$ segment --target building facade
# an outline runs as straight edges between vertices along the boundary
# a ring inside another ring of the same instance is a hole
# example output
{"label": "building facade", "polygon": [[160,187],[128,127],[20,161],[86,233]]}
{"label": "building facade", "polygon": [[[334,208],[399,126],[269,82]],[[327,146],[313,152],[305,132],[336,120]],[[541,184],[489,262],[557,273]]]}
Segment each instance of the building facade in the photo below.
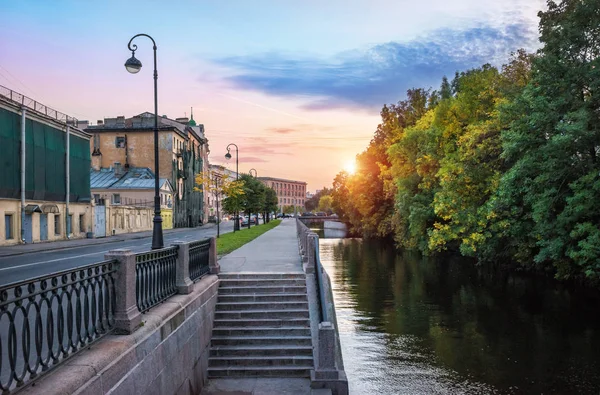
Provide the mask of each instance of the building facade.
{"label": "building facade", "polygon": [[30,243],[86,237],[92,226],[92,209],[89,174],[90,160],[90,135],[79,129],[75,119],[56,111],[12,90],[0,86],[0,161],[2,168],[0,175],[0,216],[4,222],[0,229],[0,245]]}
{"label": "building facade", "polygon": [[277,195],[279,212],[283,212],[283,208],[287,206],[293,206],[295,212],[301,212],[304,210],[304,206],[306,199],[306,189],[307,183],[303,181],[290,180],[270,177],[259,177],[257,178],[267,186],[275,190]]}
{"label": "building facade", "polygon": [[[174,120],[161,116],[158,125],[159,177],[168,179],[174,189],[173,210],[173,222],[175,227],[195,227],[207,221],[207,196],[200,191],[195,190],[195,174],[207,170],[209,153],[208,142],[204,134],[204,126],[196,124],[193,118],[178,118]],[[146,112],[131,118],[119,117],[100,120],[96,126],[87,126],[86,131],[94,135],[89,149],[92,157],[92,168],[96,170],[122,167],[126,170],[132,167],[154,169],[154,114]]]}

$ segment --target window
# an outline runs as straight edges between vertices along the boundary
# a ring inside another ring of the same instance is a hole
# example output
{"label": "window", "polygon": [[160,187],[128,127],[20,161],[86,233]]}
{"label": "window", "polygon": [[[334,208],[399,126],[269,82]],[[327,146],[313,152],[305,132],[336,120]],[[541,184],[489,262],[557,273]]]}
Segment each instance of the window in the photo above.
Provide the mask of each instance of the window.
{"label": "window", "polygon": [[14,224],[13,215],[11,214],[6,214],[5,217],[5,238],[6,240],[13,239],[14,237],[14,232],[13,228]]}
{"label": "window", "polygon": [[116,149],[117,148],[125,148],[126,142],[126,138],[121,136],[117,136],[115,142]]}
{"label": "window", "polygon": [[85,216],[84,214],[80,214],[79,217],[79,232],[81,233],[85,233],[86,229],[85,228]]}
{"label": "window", "polygon": [[61,234],[60,221],[60,215],[58,214],[54,214],[54,229],[55,235],[59,235]]}
{"label": "window", "polygon": [[73,234],[74,232],[73,226],[74,228],[73,219],[73,214],[69,214],[68,219],[68,226],[67,233]]}
{"label": "window", "polygon": [[112,203],[115,204],[121,204],[120,194],[113,194],[112,197]]}

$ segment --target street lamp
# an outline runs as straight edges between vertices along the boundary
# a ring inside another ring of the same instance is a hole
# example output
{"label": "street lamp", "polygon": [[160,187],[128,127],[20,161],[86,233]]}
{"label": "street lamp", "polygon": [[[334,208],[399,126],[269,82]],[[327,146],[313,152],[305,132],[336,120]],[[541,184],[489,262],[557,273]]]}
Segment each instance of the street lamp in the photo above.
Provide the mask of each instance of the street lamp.
{"label": "street lamp", "polygon": [[135,56],[135,52],[137,49],[137,45],[132,45],[132,41],[139,36],[143,36],[148,38],[153,42],[154,58],[154,108],[155,112],[154,133],[155,180],[154,213],[153,224],[152,249],[160,249],[164,247],[162,225],[162,221],[160,203],[159,180],[159,163],[158,140],[158,121],[157,98],[157,77],[158,79],[157,68],[156,53],[157,47],[153,38],[146,34],[137,34],[131,38],[128,44],[128,48],[132,53],[132,57],[125,62],[125,67],[129,73],[135,74],[140,71],[142,64]]}
{"label": "street lamp", "polygon": [[[230,147],[234,145],[236,152],[236,181],[238,180],[238,176],[239,172],[238,167],[238,158],[239,160],[238,153],[238,147],[235,143],[231,143],[226,147],[227,150],[227,154],[225,154],[225,158],[229,160],[232,156],[230,152]],[[234,221],[235,219],[234,226],[234,231],[239,230],[240,230],[239,225],[239,215],[237,211],[237,209],[235,215]]]}
{"label": "street lamp", "polygon": [[254,171],[254,178],[257,178],[257,173],[256,169],[253,168],[249,170],[249,173],[251,177],[252,175],[252,171]]}

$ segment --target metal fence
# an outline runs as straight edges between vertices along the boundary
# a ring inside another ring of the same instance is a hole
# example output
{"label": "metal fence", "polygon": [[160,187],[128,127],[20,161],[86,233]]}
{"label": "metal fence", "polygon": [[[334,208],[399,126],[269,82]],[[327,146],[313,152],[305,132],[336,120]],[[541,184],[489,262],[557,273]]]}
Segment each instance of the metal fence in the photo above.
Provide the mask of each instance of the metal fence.
{"label": "metal fence", "polygon": [[206,239],[198,241],[190,243],[189,250],[189,270],[190,280],[195,281],[210,272],[209,264],[209,257],[210,239]]}
{"label": "metal fence", "polygon": [[145,253],[136,254],[136,295],[137,307],[141,312],[145,312],[154,306],[162,302],[171,296],[177,294],[176,279],[176,268],[178,253],[178,247],[175,246]]}
{"label": "metal fence", "polygon": [[115,261],[105,261],[89,265],[7,285],[0,287],[0,389],[4,395],[33,381],[42,373],[54,367],[78,351],[88,346],[112,330],[114,323],[115,299]]}
{"label": "metal fence", "polygon": [[38,102],[37,101],[26,96],[1,85],[0,86],[0,96],[1,96],[29,109],[45,115],[60,122],[72,124],[76,127],[78,126],[78,120],[59,111],[53,109]]}

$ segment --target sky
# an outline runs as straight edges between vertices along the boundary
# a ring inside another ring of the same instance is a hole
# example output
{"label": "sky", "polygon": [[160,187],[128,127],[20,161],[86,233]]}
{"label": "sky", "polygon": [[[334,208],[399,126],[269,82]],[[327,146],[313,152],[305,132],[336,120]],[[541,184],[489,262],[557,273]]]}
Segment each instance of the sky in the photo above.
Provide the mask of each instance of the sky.
{"label": "sky", "polygon": [[532,51],[539,47],[537,12],[545,8],[544,0],[370,0],[236,1],[130,0],[126,1],[40,0],[0,0],[0,84],[71,116],[95,124],[100,119],[122,115],[129,117],[153,109],[152,42],[144,37],[136,38],[136,56],[144,65],[136,75],[127,73],[123,65],[131,55],[126,45],[136,33],[150,34],[157,43],[158,113],[173,118],[189,116],[192,107],[195,121],[204,125],[210,148],[209,162],[235,168],[235,160],[227,161],[224,157],[228,143],[238,144],[240,173],[255,169],[259,175],[307,182],[309,191],[330,187],[336,174],[348,167],[367,146],[379,122],[381,106],[404,99],[407,88],[438,88],[443,77],[488,63],[500,67],[519,47]]}

